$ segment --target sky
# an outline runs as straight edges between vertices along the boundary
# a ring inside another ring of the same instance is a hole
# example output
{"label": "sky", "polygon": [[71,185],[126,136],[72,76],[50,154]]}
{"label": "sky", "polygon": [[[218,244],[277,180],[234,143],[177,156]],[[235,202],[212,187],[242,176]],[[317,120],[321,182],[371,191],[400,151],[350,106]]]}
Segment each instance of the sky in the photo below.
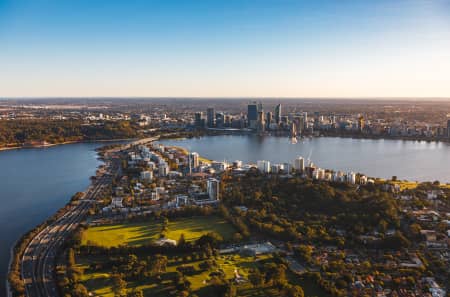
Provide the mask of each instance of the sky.
{"label": "sky", "polygon": [[102,0],[0,0],[0,97],[276,97],[343,97],[347,98],[380,97],[450,97],[450,0],[316,0],[312,1],[290,0]]}

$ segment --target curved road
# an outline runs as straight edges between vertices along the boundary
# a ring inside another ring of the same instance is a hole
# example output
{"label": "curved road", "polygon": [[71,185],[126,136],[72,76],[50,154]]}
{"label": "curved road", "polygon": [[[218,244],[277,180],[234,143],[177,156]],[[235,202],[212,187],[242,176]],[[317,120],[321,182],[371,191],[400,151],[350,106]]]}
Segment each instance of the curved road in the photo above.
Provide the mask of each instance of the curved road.
{"label": "curved road", "polygon": [[[77,228],[79,224],[85,217],[89,209],[93,204],[104,187],[110,186],[112,181],[112,173],[116,173],[120,171],[120,162],[116,159],[112,158],[108,158],[105,162],[107,171],[96,179],[89,187],[76,205],[70,206],[66,213],[54,222],[46,227],[30,241],[24,252],[21,262],[21,277],[25,284],[25,295],[32,297],[51,297],[59,295],[57,288],[56,275],[56,257],[58,250],[72,232]],[[116,153],[133,145],[139,145],[154,141],[160,137],[152,137],[150,138],[141,139],[108,151],[105,156]]]}
{"label": "curved road", "polygon": [[36,236],[31,241],[23,253],[21,264],[21,276],[25,283],[26,296],[30,296],[35,297],[40,296],[44,297],[53,296],[58,296],[56,280],[55,258],[58,250],[67,238],[77,227],[84,218],[92,205],[103,188],[111,185],[111,176],[108,174],[103,174],[88,188],[84,195],[75,206],[73,206],[61,217],[45,228]]}

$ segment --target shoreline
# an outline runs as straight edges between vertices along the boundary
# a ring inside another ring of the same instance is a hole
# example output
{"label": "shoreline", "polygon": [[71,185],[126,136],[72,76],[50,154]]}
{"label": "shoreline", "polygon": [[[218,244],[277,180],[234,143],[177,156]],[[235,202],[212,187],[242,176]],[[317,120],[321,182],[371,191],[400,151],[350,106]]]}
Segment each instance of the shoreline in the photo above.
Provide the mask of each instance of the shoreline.
{"label": "shoreline", "polygon": [[73,141],[69,141],[65,142],[50,144],[39,145],[25,146],[3,147],[0,148],[0,152],[5,151],[15,150],[28,149],[47,148],[56,146],[72,144],[85,143],[107,142],[124,141],[132,141],[138,139],[136,138],[122,138],[118,139],[111,139],[93,140]]}
{"label": "shoreline", "polygon": [[[312,135],[296,136],[300,139],[305,138],[316,138],[320,137],[341,138],[361,139],[374,140],[395,140],[399,141],[424,142],[429,142],[442,143],[446,144],[450,143],[450,138],[430,138],[418,137],[396,136],[389,136],[385,135],[381,136],[364,134],[356,134],[352,135],[340,134],[333,134],[320,132],[320,135]],[[267,136],[272,137],[286,137],[290,138],[289,133],[285,133],[269,132],[263,135],[259,135],[255,132],[256,133],[250,133],[247,131],[242,131],[238,130],[234,131],[222,130],[213,130],[217,133],[207,133],[203,135],[197,136],[200,138],[208,136],[209,137],[229,135],[250,136],[258,136],[263,137]],[[159,140],[164,140],[168,139],[173,140],[183,140],[191,137],[182,137],[172,138],[162,138]]]}
{"label": "shoreline", "polygon": [[[64,206],[63,206],[54,213],[52,214],[46,219],[41,223],[36,226],[19,237],[10,248],[10,255],[6,277],[6,292],[7,290],[6,297],[13,297],[13,292],[10,285],[9,278],[11,271],[12,265],[14,264],[14,260],[16,252],[17,244],[21,242],[29,233],[34,231],[39,228],[45,228],[44,224],[48,224],[48,221],[58,216],[60,211],[66,207],[71,203],[71,199],[69,199]],[[55,144],[49,145],[52,146],[67,144],[79,143],[98,142],[103,142],[108,143],[106,142],[123,141],[130,141],[134,140],[135,142],[144,141],[146,142],[149,141],[149,138],[136,139],[135,137],[130,139],[116,139],[95,141],[91,141],[75,142]],[[96,153],[99,159],[102,160],[102,164],[96,167],[97,171],[105,162],[105,160],[101,158],[100,152],[96,151]],[[88,176],[89,184],[84,190],[85,192],[92,186],[93,182]],[[63,213],[59,215],[64,215]],[[29,239],[32,240],[33,238]],[[24,251],[20,252],[23,253]]]}
{"label": "shoreline", "polygon": [[[358,139],[379,140],[390,140],[427,142],[446,143],[450,143],[450,139],[442,138],[438,139],[434,138],[433,139],[419,138],[408,137],[398,136],[385,136],[363,135],[341,135],[325,134],[321,134],[318,136],[311,136],[312,138],[319,137],[344,138]],[[110,139],[92,140],[70,141],[63,142],[59,143],[55,143],[39,145],[26,146],[24,145],[18,146],[4,147],[0,147],[0,153],[3,151],[26,149],[47,148],[62,145],[82,143],[108,142],[123,141],[132,141],[140,139],[138,138],[121,138],[117,139]],[[198,137],[212,136],[231,135],[236,133],[238,131],[233,131],[233,133],[229,133],[230,131],[223,130],[225,131],[214,131],[217,132],[223,132],[218,134],[206,134]],[[173,138],[169,137],[167,138],[161,138],[160,140],[170,139],[171,140],[183,140],[189,137],[177,137]],[[269,133],[267,136],[274,137],[283,137],[288,135],[273,134]],[[238,133],[238,135],[253,135],[243,131],[243,133]]]}
{"label": "shoreline", "polygon": [[[71,203],[71,199],[69,198],[65,205],[60,208],[54,213],[52,214],[42,222],[23,234],[16,240],[10,248],[10,254],[8,263],[8,267],[6,275],[6,289],[5,287],[7,297],[13,297],[13,291],[10,284],[9,279],[12,270],[12,266],[14,263],[14,259],[17,252],[17,245],[22,241],[23,241],[26,236],[32,232],[40,228],[45,228],[44,224],[48,224],[48,221],[54,218],[58,217],[60,211],[66,207]],[[83,191],[84,192],[92,186],[92,182],[88,176],[89,184]],[[81,142],[74,142],[72,143],[67,143],[55,144],[49,145],[52,146],[67,144],[79,143]],[[119,141],[121,140],[105,140],[101,142],[108,142]],[[96,167],[96,171],[104,164],[104,160],[102,160],[102,164]],[[46,147],[28,147],[31,148],[44,148],[49,146],[45,146]],[[21,257],[22,257],[24,251],[20,251]],[[27,244],[28,247],[29,242],[34,239],[32,237]],[[100,156],[99,152],[96,152],[98,156]],[[19,274],[21,271],[20,267]],[[21,263],[19,265],[21,268]],[[65,214],[60,214],[61,215]]]}
{"label": "shoreline", "polygon": [[7,297],[11,297],[13,296],[12,294],[11,287],[9,282],[9,278],[10,268],[12,264],[14,256],[14,248],[15,248],[19,241],[24,235],[23,234],[20,238],[15,240],[12,246],[10,246],[10,254],[8,264],[8,268],[5,281],[6,282],[5,289],[6,287]]}

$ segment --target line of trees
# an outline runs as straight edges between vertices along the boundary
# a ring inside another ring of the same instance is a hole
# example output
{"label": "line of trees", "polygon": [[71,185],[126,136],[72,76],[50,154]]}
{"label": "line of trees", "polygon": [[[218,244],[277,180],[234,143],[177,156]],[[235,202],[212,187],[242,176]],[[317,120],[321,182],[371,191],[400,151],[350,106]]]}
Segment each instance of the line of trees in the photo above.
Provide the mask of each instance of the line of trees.
{"label": "line of trees", "polygon": [[59,120],[40,119],[36,120],[13,120],[15,121],[0,120],[0,147],[12,145],[22,145],[26,143],[37,141],[46,141],[50,143],[61,143],[71,141],[79,141],[102,140],[114,139],[131,138],[137,137],[137,127],[128,121],[120,121],[86,124],[79,120]]}

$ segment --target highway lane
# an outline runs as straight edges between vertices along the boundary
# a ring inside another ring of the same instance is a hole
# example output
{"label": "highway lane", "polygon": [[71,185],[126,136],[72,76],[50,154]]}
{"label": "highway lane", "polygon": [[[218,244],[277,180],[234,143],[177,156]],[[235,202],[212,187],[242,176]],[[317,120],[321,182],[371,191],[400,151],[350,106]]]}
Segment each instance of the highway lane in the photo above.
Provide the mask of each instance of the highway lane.
{"label": "highway lane", "polygon": [[[91,206],[98,197],[98,195],[103,189],[111,184],[111,176],[108,174],[103,174],[87,189],[84,195],[79,201],[77,205],[73,206],[62,216],[54,222],[45,228],[37,235],[32,240],[27,247],[22,257],[21,270],[21,276],[25,283],[25,295],[34,297],[41,296],[58,296],[56,280],[55,269],[57,251],[68,237],[77,227],[79,223],[83,220]],[[113,172],[118,168],[112,168]]]}
{"label": "highway lane", "polygon": [[80,199],[77,204],[70,207],[65,214],[39,232],[30,242],[26,248],[22,257],[21,264],[21,277],[25,285],[25,295],[32,297],[49,297],[58,296],[56,277],[56,260],[57,252],[68,237],[78,226],[87,214],[89,209],[97,198],[100,192],[106,187],[111,186],[112,174],[120,171],[120,163],[109,157],[113,154],[132,145],[138,145],[147,143],[158,139],[160,137],[153,137],[135,141],[127,145],[123,145],[114,149],[109,150],[105,155],[106,159],[105,163],[107,171],[96,179],[88,188]]}

